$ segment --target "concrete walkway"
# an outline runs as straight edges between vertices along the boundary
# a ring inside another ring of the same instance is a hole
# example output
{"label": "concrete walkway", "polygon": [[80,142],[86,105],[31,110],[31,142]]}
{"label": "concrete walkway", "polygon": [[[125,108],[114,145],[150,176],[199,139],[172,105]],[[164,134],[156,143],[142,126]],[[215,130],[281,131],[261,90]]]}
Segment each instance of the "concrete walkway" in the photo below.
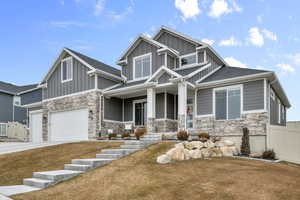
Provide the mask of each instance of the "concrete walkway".
{"label": "concrete walkway", "polygon": [[68,142],[52,142],[40,143],[22,142],[0,142],[0,155],[10,153],[18,152],[26,150],[33,149],[50,146],[66,143],[70,143]]}
{"label": "concrete walkway", "polygon": [[[34,187],[23,185],[15,185],[13,186],[0,186],[0,194],[7,196],[9,196],[17,194],[30,192],[40,190],[40,188]],[[2,200],[1,197],[0,200]]]}

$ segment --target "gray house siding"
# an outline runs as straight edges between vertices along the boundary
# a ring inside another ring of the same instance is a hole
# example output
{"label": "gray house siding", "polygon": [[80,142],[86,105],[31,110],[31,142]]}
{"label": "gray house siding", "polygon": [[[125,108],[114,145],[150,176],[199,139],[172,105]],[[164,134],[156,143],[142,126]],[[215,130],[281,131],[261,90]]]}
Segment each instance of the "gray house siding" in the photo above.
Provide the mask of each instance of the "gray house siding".
{"label": "gray house siding", "polygon": [[61,70],[60,63],[58,63],[58,65],[52,74],[47,82],[47,88],[43,89],[44,99],[47,99],[66,95],[70,94],[84,91],[92,89],[96,88],[95,87],[95,80],[94,76],[90,76],[86,73],[90,70],[88,68],[75,59],[73,57],[73,79],[74,80],[63,83],[61,81]]}
{"label": "gray house siding", "polygon": [[169,55],[167,55],[167,67],[171,69],[172,69],[176,67],[176,59],[173,57]]}
{"label": "gray house siding", "polygon": [[203,63],[204,61],[204,54],[205,56],[204,51],[199,51],[198,54],[198,63]]}
{"label": "gray house siding", "polygon": [[244,89],[243,87],[244,92],[243,96],[244,100],[244,111],[256,110],[260,110],[264,109],[264,81],[262,80],[258,80],[260,81],[256,81],[244,83]]}
{"label": "gray house siding", "polygon": [[21,97],[21,101],[22,105],[30,104],[38,102],[41,102],[42,100],[42,89],[38,89],[36,90],[22,94]]}
{"label": "gray house siding", "polygon": [[164,55],[158,55],[157,52],[157,47],[144,41],[141,41],[138,45],[128,56],[128,65],[124,66],[123,65],[122,71],[123,69],[122,73],[126,76],[128,80],[132,80],[133,78],[133,59],[134,57],[143,55],[148,53],[152,53],[152,74],[159,68],[164,65]]}
{"label": "gray house siding", "polygon": [[14,121],[24,124],[26,124],[27,113],[27,109],[22,107],[16,106],[14,106]]}
{"label": "gray house siding", "polygon": [[172,48],[180,52],[180,55],[183,55],[195,52],[196,50],[196,46],[193,44],[185,40],[175,36],[168,33],[164,33],[156,40],[159,42],[166,45],[171,48]]}
{"label": "gray house siding", "polygon": [[124,119],[125,123],[127,121],[133,121],[133,101],[136,100],[147,99],[147,96],[139,96],[141,97],[136,97],[132,98],[124,99]]}
{"label": "gray house siding", "polygon": [[165,73],[161,75],[158,79],[158,83],[160,84],[167,83],[171,82],[168,80],[172,77],[167,73],[165,71]]}
{"label": "gray house siding", "polygon": [[0,104],[1,106],[0,111],[1,109],[0,116],[0,123],[6,123],[13,120],[13,96],[5,93],[0,93]]}
{"label": "gray house siding", "polygon": [[[274,101],[270,96],[270,124],[275,125],[280,125],[285,126],[286,124],[286,107],[281,104],[282,106],[283,111],[281,113],[281,119],[279,124],[279,104],[280,100],[276,94],[275,92],[275,99]],[[274,90],[272,91],[276,92]]]}
{"label": "gray house siding", "polygon": [[212,114],[213,112],[213,89],[202,89],[197,91],[197,115],[205,115]]}
{"label": "gray house siding", "polygon": [[121,121],[122,121],[122,110],[123,100],[118,98],[109,98],[111,99],[104,98],[104,119],[108,120]]}
{"label": "gray house siding", "polygon": [[98,76],[98,89],[104,89],[112,86],[118,84],[118,82],[110,80],[100,76]]}
{"label": "gray house siding", "polygon": [[168,92],[167,97],[167,118],[170,119],[174,119],[175,113],[174,107],[175,101],[174,96],[173,94],[169,94]]}
{"label": "gray house siding", "polygon": [[156,94],[156,119],[161,119],[165,117],[164,115],[165,107],[165,94],[163,93],[158,93],[160,94]]}

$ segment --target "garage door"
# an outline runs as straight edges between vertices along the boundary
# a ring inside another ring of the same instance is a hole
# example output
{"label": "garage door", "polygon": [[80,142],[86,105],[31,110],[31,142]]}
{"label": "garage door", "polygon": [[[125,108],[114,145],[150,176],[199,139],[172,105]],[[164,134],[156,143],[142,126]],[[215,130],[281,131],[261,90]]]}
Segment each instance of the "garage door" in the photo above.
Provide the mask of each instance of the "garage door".
{"label": "garage door", "polygon": [[30,127],[31,141],[35,143],[39,143],[42,142],[42,112],[38,112],[34,111],[36,112],[31,112],[29,116],[30,116]]}
{"label": "garage door", "polygon": [[76,110],[61,112],[51,113],[49,119],[50,123],[49,128],[50,140],[53,141],[65,141],[84,140],[88,140],[88,110],[86,109],[79,109],[81,110]]}

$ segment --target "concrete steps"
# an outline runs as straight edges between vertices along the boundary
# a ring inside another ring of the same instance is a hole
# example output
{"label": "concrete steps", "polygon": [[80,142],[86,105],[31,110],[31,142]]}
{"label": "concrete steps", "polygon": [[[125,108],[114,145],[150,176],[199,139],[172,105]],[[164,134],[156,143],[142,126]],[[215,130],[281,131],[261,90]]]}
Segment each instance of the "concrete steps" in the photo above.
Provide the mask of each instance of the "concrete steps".
{"label": "concrete steps", "polygon": [[43,172],[33,172],[33,178],[28,178],[23,180],[23,184],[26,186],[30,186],[43,189],[56,184],[63,181],[74,177],[93,169],[100,167],[113,161],[119,159],[123,157],[131,154],[139,150],[143,149],[152,144],[157,142],[159,140],[157,135],[150,135],[140,141],[125,141],[123,146],[122,144],[119,149],[103,149],[100,154],[96,154],[96,158],[84,159],[73,159],[71,164],[64,164],[64,170],[49,171]]}

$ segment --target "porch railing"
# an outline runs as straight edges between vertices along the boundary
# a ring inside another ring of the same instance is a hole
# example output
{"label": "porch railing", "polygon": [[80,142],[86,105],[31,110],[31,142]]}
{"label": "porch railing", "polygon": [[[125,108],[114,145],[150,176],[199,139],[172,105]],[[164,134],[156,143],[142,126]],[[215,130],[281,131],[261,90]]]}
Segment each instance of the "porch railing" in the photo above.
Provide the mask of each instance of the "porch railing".
{"label": "porch railing", "polygon": [[0,137],[7,137],[7,123],[0,123]]}

